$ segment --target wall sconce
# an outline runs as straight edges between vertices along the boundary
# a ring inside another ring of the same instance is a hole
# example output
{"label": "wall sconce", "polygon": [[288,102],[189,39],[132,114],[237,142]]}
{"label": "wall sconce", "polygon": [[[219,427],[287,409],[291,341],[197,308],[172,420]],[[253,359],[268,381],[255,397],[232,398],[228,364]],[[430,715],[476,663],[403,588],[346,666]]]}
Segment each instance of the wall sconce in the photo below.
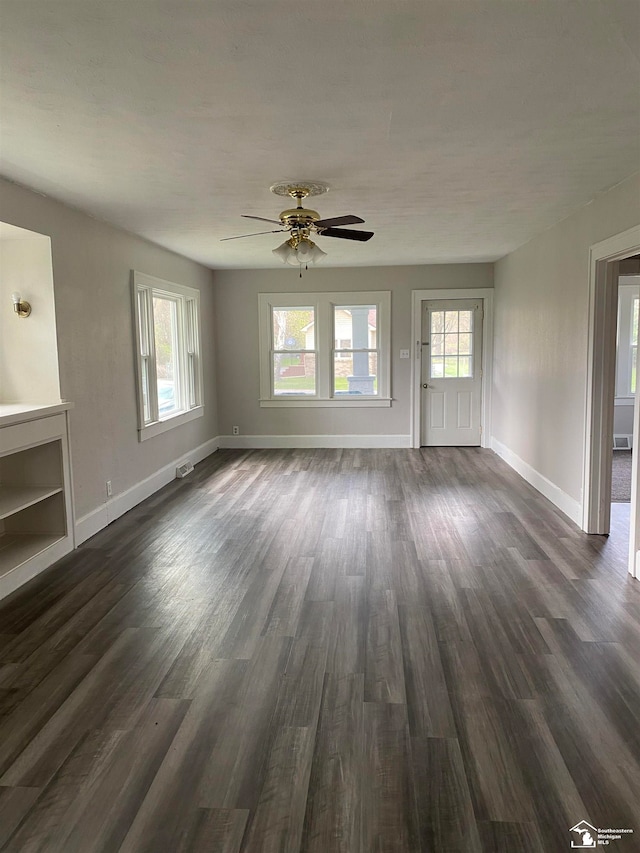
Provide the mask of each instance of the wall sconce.
{"label": "wall sconce", "polygon": [[31,306],[29,302],[22,300],[19,292],[15,292],[11,294],[15,312],[20,318],[25,318],[29,316],[31,312]]}

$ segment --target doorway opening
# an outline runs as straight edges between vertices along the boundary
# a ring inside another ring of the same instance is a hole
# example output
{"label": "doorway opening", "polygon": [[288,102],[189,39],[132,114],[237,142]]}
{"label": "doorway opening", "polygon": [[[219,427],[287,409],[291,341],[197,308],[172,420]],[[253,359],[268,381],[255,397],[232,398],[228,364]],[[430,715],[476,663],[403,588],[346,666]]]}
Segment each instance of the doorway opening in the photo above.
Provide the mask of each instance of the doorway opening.
{"label": "doorway opening", "polygon": [[[616,391],[616,361],[618,321],[618,293],[622,262],[635,259],[640,252],[640,226],[593,245],[590,251],[589,343],[585,451],[583,485],[583,529],[589,533],[608,535],[611,531],[612,469],[614,448],[614,418]],[[636,576],[636,542],[640,542],[640,520],[636,498],[637,484],[637,459],[632,466],[629,524],[629,572]],[[635,405],[631,444],[637,445],[640,426],[638,409]],[[622,271],[629,272],[623,264]],[[636,388],[634,396],[639,396]]]}
{"label": "doorway opening", "polygon": [[615,385],[614,413],[612,454],[611,499],[612,504],[631,503],[631,482],[634,414],[636,385],[638,334],[638,323],[640,311],[640,274],[636,274],[636,267],[640,273],[640,257],[619,261]]}

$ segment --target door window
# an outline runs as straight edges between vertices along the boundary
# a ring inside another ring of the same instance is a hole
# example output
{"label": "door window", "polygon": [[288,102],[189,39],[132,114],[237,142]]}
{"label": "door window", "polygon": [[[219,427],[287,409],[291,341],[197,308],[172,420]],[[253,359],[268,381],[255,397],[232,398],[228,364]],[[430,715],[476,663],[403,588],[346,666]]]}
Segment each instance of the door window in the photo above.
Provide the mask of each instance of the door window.
{"label": "door window", "polygon": [[469,310],[437,310],[430,313],[430,374],[432,378],[473,378],[473,312]]}

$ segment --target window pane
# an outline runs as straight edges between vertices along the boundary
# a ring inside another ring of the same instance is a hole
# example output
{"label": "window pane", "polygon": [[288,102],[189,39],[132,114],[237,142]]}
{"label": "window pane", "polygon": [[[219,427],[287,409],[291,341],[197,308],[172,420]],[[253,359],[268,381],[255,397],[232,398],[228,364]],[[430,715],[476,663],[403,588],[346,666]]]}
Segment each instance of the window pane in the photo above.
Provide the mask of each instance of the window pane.
{"label": "window pane", "polygon": [[455,334],[445,334],[445,355],[456,355],[458,352],[458,335],[454,333]]}
{"label": "window pane", "polygon": [[467,333],[461,333],[459,336],[459,354],[463,355],[467,355],[471,354],[471,335]]}
{"label": "window pane", "polygon": [[378,395],[377,357],[377,352],[336,352],[334,360],[334,396],[359,395]]}
{"label": "window pane", "polygon": [[377,307],[373,305],[360,305],[356,306],[334,306],[334,339],[336,343],[336,348],[371,349],[376,347],[377,315]]}
{"label": "window pane", "polygon": [[632,346],[631,351],[631,387],[630,389],[632,394],[635,394],[636,390],[637,361],[637,346]]}
{"label": "window pane", "polygon": [[458,332],[458,311],[445,311],[445,332]]}
{"label": "window pane", "polygon": [[444,312],[440,311],[434,311],[431,315],[431,330],[432,334],[436,333],[440,333],[444,331]]}
{"label": "window pane", "polygon": [[458,360],[456,356],[448,356],[444,358],[445,364],[445,377],[457,377],[458,373]]}
{"label": "window pane", "polygon": [[154,332],[158,399],[158,412],[160,419],[180,409],[179,398],[177,356],[177,303],[173,300],[153,295]]}
{"label": "window pane", "polygon": [[444,377],[444,361],[443,357],[438,356],[431,358],[431,378],[440,378]]}
{"label": "window pane", "polygon": [[633,301],[632,316],[632,345],[637,345],[638,341],[638,327],[639,313],[640,299],[636,297]]}
{"label": "window pane", "polygon": [[465,378],[472,378],[471,358],[468,356],[461,356],[459,359],[459,371],[458,376]]}
{"label": "window pane", "polygon": [[300,352],[296,353],[274,353],[274,395],[314,395],[316,390],[316,375],[315,354]]}
{"label": "window pane", "polygon": [[306,307],[300,308],[273,308],[273,350],[313,350],[315,346],[315,326],[314,309]]}
{"label": "window pane", "polygon": [[434,355],[444,355],[444,335],[437,333],[438,334],[433,334],[431,339],[432,353]]}
{"label": "window pane", "polygon": [[459,332],[472,332],[472,311],[459,311]]}

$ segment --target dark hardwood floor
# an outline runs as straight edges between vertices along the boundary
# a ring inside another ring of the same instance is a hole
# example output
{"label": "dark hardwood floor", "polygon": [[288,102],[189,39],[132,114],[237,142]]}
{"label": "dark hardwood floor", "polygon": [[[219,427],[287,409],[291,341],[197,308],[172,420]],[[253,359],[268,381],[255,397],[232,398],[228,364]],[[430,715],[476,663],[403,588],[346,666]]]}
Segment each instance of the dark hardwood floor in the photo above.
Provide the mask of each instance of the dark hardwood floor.
{"label": "dark hardwood floor", "polygon": [[635,829],[609,848],[620,853],[640,850],[640,583],[629,578],[621,538],[587,537],[489,450],[443,449],[408,450],[218,451],[185,480],[176,481],[123,517],[0,607],[0,849],[7,851],[148,851],[370,853],[379,851],[527,853],[570,850],[570,828],[583,818],[594,826]]}

